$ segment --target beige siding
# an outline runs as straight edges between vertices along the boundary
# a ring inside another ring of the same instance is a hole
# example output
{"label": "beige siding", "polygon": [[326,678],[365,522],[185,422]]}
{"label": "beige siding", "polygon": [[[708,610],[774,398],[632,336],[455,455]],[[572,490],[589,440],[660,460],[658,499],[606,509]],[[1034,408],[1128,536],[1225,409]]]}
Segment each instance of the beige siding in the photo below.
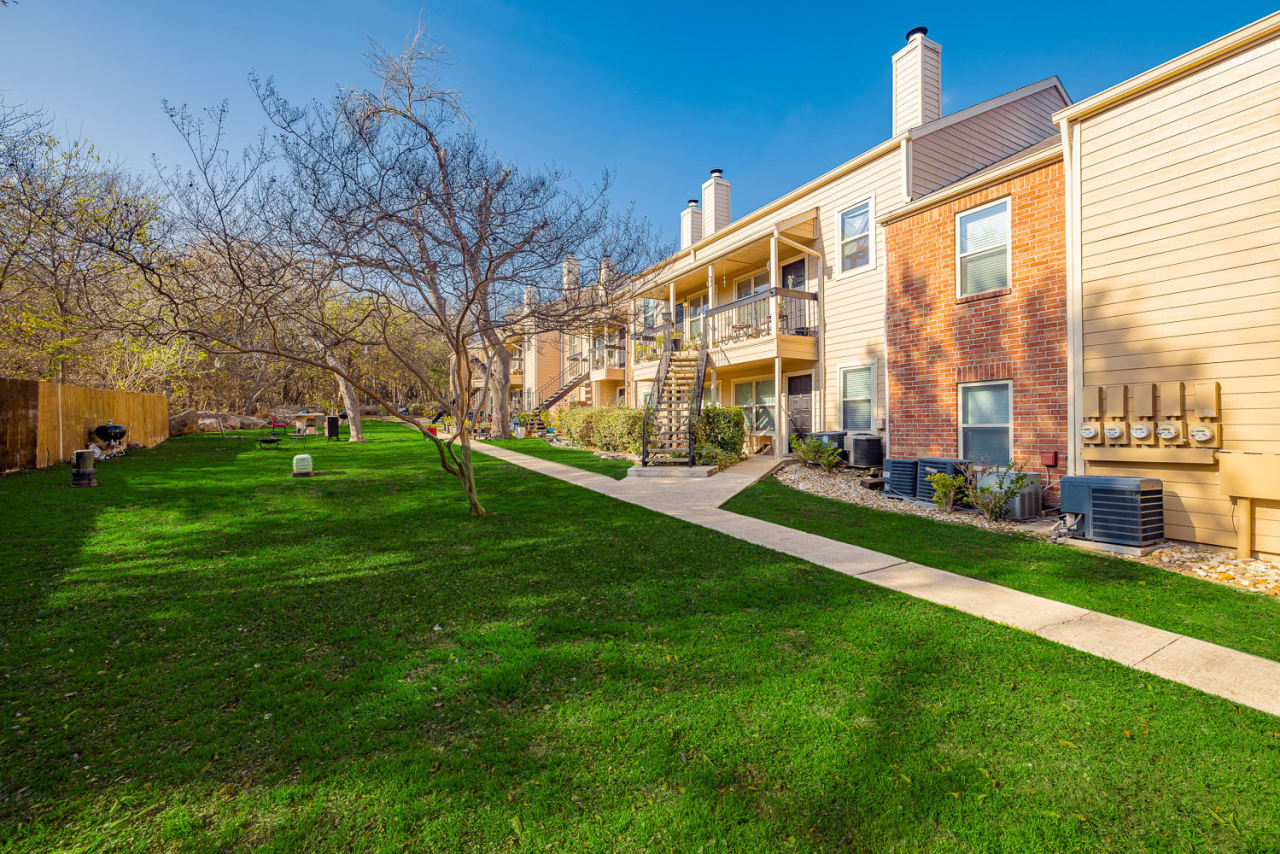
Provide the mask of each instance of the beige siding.
{"label": "beige siding", "polygon": [[[1221,383],[1223,448],[1280,453],[1280,124],[1274,107],[1280,97],[1280,39],[1273,38],[1084,120],[1080,130],[1080,235],[1083,383],[1088,386],[1138,382],[1215,380]],[[1163,478],[1166,488],[1166,532],[1171,537],[1223,545],[1236,543],[1232,502],[1218,493],[1216,466],[1104,464],[1088,464],[1087,473],[1148,475]],[[1280,554],[1280,504],[1259,502],[1255,546],[1263,553]]]}
{"label": "beige siding", "polygon": [[912,181],[913,197],[918,197],[940,188],[1057,133],[1051,119],[1052,113],[1065,105],[1056,87],[1032,93],[996,108],[927,134],[912,142]]}

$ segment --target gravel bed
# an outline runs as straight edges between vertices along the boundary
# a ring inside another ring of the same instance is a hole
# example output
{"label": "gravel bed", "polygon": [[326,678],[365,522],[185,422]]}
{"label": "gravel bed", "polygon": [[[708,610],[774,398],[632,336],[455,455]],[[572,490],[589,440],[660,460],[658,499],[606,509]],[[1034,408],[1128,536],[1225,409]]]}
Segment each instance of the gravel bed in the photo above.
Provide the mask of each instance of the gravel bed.
{"label": "gravel bed", "polygon": [[[977,513],[960,511],[944,512],[934,507],[909,501],[886,498],[881,492],[863,487],[855,475],[848,473],[829,473],[805,465],[788,465],[776,474],[778,480],[790,487],[829,498],[886,511],[959,523],[1001,532],[1021,533],[1052,541],[1048,521],[1025,523],[987,520]],[[1233,553],[1205,545],[1169,542],[1142,557],[1116,556],[1186,575],[1280,598],[1280,563],[1258,559],[1239,560]]]}

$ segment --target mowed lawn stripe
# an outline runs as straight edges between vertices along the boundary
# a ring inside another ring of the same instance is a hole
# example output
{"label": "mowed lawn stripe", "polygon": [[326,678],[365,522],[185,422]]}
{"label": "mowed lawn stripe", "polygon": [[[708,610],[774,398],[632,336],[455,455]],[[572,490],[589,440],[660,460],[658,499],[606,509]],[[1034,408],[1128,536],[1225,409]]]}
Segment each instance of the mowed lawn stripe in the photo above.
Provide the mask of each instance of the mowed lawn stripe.
{"label": "mowed lawn stripe", "polygon": [[99,489],[69,490],[66,468],[0,478],[0,683],[0,821],[5,851],[87,847],[284,850],[561,848],[715,850],[1177,850],[1188,841],[1203,852],[1275,848],[1280,720],[1020,633],[898,594],[484,457],[476,460],[488,520],[470,520],[455,482],[438,471],[424,441],[398,426],[372,424],[369,445],[311,445],[319,478],[289,478],[289,454],[221,447],[214,437],[188,437],[101,467]]}

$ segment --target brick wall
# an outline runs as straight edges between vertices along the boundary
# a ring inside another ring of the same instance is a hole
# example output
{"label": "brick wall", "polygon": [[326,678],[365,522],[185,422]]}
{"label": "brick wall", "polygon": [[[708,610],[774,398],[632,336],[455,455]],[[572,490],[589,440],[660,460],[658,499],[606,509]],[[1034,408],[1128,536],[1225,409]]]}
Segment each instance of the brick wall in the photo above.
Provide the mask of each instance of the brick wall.
{"label": "brick wall", "polygon": [[[1063,167],[1061,159],[891,224],[885,229],[888,272],[887,344],[888,348],[889,450],[893,456],[958,457],[958,383],[1011,379],[1014,457],[1031,471],[1042,472],[1040,452],[1058,451],[1058,466],[1051,471],[1054,482],[1065,472],[1068,430],[1067,407],[1065,231]],[[1012,280],[1010,289],[958,299],[956,281],[956,214],[1006,196],[1010,199]]]}

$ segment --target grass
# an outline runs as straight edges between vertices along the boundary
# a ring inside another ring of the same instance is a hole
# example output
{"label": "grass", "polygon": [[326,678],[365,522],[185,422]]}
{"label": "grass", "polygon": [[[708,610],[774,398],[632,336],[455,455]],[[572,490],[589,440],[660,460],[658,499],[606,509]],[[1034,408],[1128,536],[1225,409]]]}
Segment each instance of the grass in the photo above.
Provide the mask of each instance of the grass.
{"label": "grass", "polygon": [[855,505],[793,489],[770,477],[729,500],[725,509],[943,569],[1146,624],[1280,661],[1280,599],[1219,585],[1128,560],[1108,557],[1019,535],[990,531],[967,525],[932,520]]}
{"label": "grass", "polygon": [[320,478],[290,479],[288,453],[220,448],[217,438],[190,436],[101,466],[99,489],[70,490],[66,468],[0,477],[0,851],[163,850],[202,851],[492,850],[1263,851],[1280,847],[1280,720],[1174,684],[486,458],[476,464],[490,519],[470,520],[455,483],[437,471],[422,440],[398,425],[373,423],[368,445],[311,445]]}
{"label": "grass", "polygon": [[617,480],[622,480],[633,464],[631,460],[599,457],[593,451],[552,445],[543,439],[530,437],[523,439],[502,439],[486,440],[489,444],[519,452],[527,455],[549,460],[607,476]]}

